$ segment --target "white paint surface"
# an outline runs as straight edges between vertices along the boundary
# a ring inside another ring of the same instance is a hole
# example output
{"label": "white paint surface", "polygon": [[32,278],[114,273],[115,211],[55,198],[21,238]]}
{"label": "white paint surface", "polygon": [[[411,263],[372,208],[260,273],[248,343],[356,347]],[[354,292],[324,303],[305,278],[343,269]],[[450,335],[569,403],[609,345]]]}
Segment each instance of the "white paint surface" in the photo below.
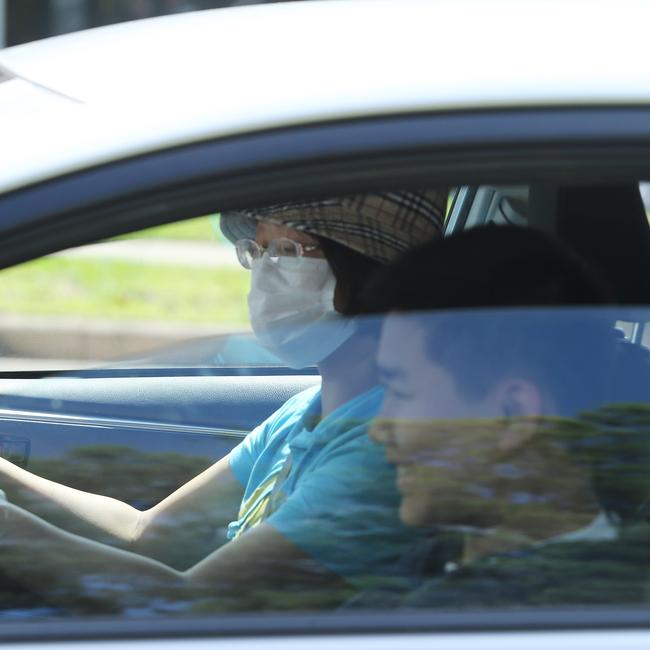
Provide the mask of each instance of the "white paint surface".
{"label": "white paint surface", "polygon": [[650,105],[650,68],[646,62],[650,3],[644,0],[424,0],[325,0],[240,7],[176,15],[88,30],[0,51],[0,63],[34,84],[20,90],[11,82],[0,85],[0,192],[96,164],[179,144],[286,125],[359,116],[495,106]]}

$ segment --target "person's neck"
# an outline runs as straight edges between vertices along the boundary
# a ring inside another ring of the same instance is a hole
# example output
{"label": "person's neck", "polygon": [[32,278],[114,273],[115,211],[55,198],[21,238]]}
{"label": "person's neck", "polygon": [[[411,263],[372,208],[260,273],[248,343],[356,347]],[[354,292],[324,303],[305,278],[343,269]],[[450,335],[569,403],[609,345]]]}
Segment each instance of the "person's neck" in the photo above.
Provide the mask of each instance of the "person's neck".
{"label": "person's neck", "polygon": [[358,335],[350,338],[331,355],[319,364],[319,369],[322,380],[321,391],[321,417],[325,417],[347,402],[377,385],[377,377],[375,361],[377,341],[374,337]]}

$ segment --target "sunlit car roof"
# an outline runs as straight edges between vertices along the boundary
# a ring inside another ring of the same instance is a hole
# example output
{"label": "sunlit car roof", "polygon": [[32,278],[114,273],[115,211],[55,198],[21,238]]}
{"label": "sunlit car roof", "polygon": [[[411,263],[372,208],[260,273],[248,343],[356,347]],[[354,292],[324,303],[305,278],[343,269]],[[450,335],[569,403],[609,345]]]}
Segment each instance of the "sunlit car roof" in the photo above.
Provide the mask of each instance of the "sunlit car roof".
{"label": "sunlit car roof", "polygon": [[650,71],[647,65],[646,39],[650,16],[650,2],[637,1],[499,0],[326,0],[208,10],[128,23],[71,34],[0,51],[0,193],[75,170],[179,144],[290,125],[365,116],[510,106],[633,105],[650,104]]}

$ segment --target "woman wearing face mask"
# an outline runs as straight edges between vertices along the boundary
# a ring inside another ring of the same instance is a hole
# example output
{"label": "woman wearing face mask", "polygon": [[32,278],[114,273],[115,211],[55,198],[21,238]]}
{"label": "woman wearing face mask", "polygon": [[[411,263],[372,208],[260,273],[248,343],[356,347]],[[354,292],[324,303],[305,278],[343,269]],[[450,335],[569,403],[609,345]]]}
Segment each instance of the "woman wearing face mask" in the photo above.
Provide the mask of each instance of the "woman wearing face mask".
{"label": "woman wearing face mask", "polygon": [[[236,244],[239,260],[251,273],[251,288],[248,299],[251,323],[260,342],[290,368],[318,365],[323,384],[294,397],[229,455],[230,469],[246,489],[237,520],[228,526],[231,540],[263,522],[335,573],[346,577],[375,575],[379,564],[387,565],[392,546],[386,542],[383,552],[369,553],[378,529],[391,530],[391,540],[397,545],[413,537],[393,518],[395,502],[380,477],[386,468],[383,457],[369,445],[364,426],[378,410],[382,397],[375,371],[376,334],[351,317],[359,313],[361,289],[370,275],[411,246],[439,235],[447,192],[366,195],[318,202],[288,204],[222,216],[221,225],[224,234]],[[346,558],[340,558],[340,543],[330,544],[337,536],[348,539]],[[371,523],[361,507],[383,511]]]}
{"label": "woman wearing face mask", "polygon": [[[236,243],[239,261],[252,272],[249,304],[252,326],[262,344],[292,368],[318,365],[323,384],[293,397],[228,455],[145,513],[106,497],[87,494],[41,479],[4,461],[0,465],[0,485],[7,493],[5,543],[25,544],[26,538],[45,540],[49,551],[61,550],[60,557],[74,558],[64,572],[53,566],[46,567],[65,580],[82,580],[87,574],[102,575],[104,588],[127,582],[138,597],[173,585],[182,592],[201,589],[225,602],[232,598],[237,608],[253,589],[274,593],[295,587],[303,598],[307,586],[319,593],[319,606],[332,605],[344,598],[351,586],[356,589],[389,576],[393,562],[413,540],[413,532],[401,525],[396,512],[399,498],[382,449],[367,438],[366,424],[378,411],[382,395],[376,384],[374,357],[377,338],[352,319],[341,318],[358,313],[358,297],[367,275],[407,249],[440,234],[447,192],[388,193],[281,206],[221,216],[222,231]],[[22,503],[40,503],[39,512],[59,529],[17,507]],[[221,545],[214,532],[227,526],[229,543]],[[278,607],[276,597],[257,607]],[[121,551],[95,542],[106,542]],[[317,606],[306,600],[301,606]]]}

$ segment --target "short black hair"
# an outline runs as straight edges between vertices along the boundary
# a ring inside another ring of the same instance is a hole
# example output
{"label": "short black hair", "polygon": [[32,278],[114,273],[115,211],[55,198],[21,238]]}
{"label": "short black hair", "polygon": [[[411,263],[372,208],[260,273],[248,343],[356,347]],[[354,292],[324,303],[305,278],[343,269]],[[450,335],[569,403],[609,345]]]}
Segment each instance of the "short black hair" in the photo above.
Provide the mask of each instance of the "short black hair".
{"label": "short black hair", "polygon": [[[498,380],[513,374],[530,379],[552,395],[560,413],[568,415],[585,408],[593,408],[602,397],[612,353],[613,323],[607,318],[598,319],[591,313],[576,309],[561,315],[545,307],[603,305],[613,301],[606,284],[588,264],[559,242],[536,230],[510,226],[486,226],[465,231],[412,250],[377,275],[370,284],[365,295],[365,309],[371,313],[445,310],[446,314],[435,315],[427,332],[427,355],[451,373],[460,391],[469,398],[478,399]],[[572,390],[552,391],[556,377],[563,377],[562,386],[571,384]],[[457,311],[469,308],[482,308],[482,314],[475,318]],[[535,308],[496,310],[504,308]]]}
{"label": "short black hair", "polygon": [[607,284],[588,263],[562,243],[536,230],[512,226],[483,226],[460,232],[413,249],[373,279],[366,293],[365,309],[372,313],[419,310],[487,307],[573,305],[599,305],[613,302],[612,293]]}
{"label": "short black hair", "polygon": [[[615,366],[622,342],[615,337],[613,312],[602,311],[603,316],[580,307],[609,305],[615,302],[611,289],[587,263],[559,241],[531,229],[507,226],[479,227],[431,243],[409,253],[375,278],[368,290],[366,308],[373,312],[400,312],[446,310],[441,314],[431,314],[427,337],[427,354],[453,376],[458,389],[470,398],[479,396],[503,376],[514,372],[528,377],[551,393],[558,407],[558,413],[573,419],[548,419],[549,430],[578,463],[589,468],[600,507],[623,522],[650,521],[650,481],[647,469],[650,456],[650,408],[644,403],[607,404],[611,380],[618,383]],[[477,318],[468,318],[459,308],[485,308]],[[500,307],[533,307],[529,309],[496,310]],[[642,381],[637,369],[631,376]],[[562,310],[546,309],[561,305]]]}

